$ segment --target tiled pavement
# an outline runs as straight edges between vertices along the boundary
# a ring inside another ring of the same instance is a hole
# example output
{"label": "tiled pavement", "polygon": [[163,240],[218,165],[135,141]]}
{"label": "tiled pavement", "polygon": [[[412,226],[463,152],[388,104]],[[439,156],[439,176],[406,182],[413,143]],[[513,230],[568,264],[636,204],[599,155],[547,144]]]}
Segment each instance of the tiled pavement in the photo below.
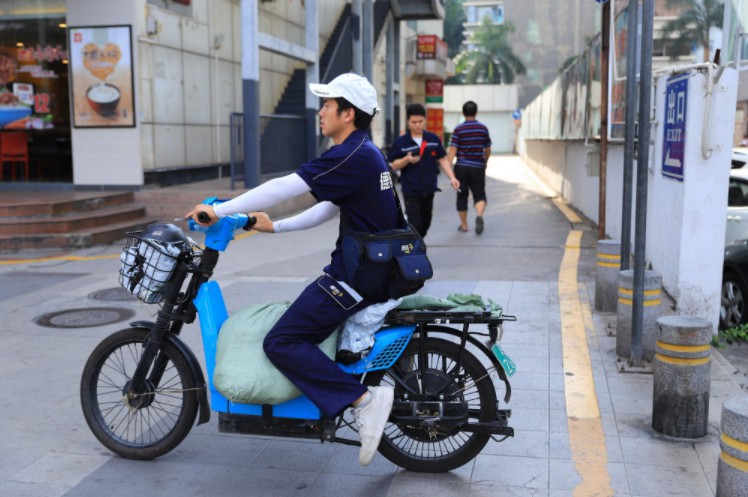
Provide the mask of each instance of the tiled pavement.
{"label": "tiled pavement", "polygon": [[[214,420],[194,429],[180,447],[155,461],[129,461],[112,455],[92,437],[80,413],[78,383],[84,361],[97,342],[124,324],[72,329],[48,329],[32,323],[39,314],[70,308],[116,306],[134,310],[141,319],[148,317],[145,309],[134,302],[99,302],[88,297],[95,291],[115,286],[118,247],[101,247],[75,252],[83,259],[9,263],[8,255],[0,259],[0,306],[4,315],[0,328],[0,409],[0,497],[183,496],[422,496],[572,496],[580,480],[570,446],[566,407],[558,279],[558,270],[570,226],[516,158],[493,157],[485,232],[481,237],[456,232],[457,221],[449,192],[437,195],[435,225],[427,240],[437,274],[423,292],[443,297],[452,292],[473,292],[492,297],[520,320],[506,325],[502,346],[517,364],[510,407],[516,436],[502,443],[491,442],[473,462],[447,474],[431,475],[403,472],[379,455],[367,469],[357,466],[356,448],[287,439],[219,434]],[[606,333],[615,327],[615,315],[593,313],[595,251],[592,229],[585,229],[578,274],[579,291],[607,454],[606,468],[616,497],[714,496],[719,449],[717,441],[721,403],[729,396],[745,394],[734,380],[734,369],[718,352],[713,355],[709,435],[697,440],[670,440],[651,430],[652,375],[619,373],[615,365],[615,339]],[[337,228],[330,222],[314,230],[275,237],[256,235],[237,242],[223,257],[217,275],[232,312],[251,302],[291,299],[324,264]],[[203,352],[195,324],[184,331],[185,339],[199,357]]]}

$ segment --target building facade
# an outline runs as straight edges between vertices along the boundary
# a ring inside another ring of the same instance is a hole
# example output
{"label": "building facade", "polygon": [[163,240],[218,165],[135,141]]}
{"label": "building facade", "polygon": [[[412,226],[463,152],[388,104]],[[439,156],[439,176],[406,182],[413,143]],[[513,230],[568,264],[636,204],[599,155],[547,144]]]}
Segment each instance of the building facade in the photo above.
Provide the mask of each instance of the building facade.
{"label": "building facade", "polygon": [[[444,57],[425,68],[417,59],[416,42],[419,35],[442,36],[442,3],[430,0],[177,0],[0,0],[0,144],[22,141],[27,155],[25,163],[3,163],[0,189],[48,188],[53,189],[133,189],[213,178],[228,174],[234,145],[243,141],[243,115],[247,107],[247,59],[257,66],[256,93],[249,93],[257,120],[258,175],[262,179],[289,171],[326,144],[318,137],[316,115],[319,99],[310,104],[305,95],[308,79],[325,82],[340,73],[354,70],[366,74],[377,88],[383,113],[374,120],[371,138],[382,148],[403,129],[401,108],[411,102],[425,102],[426,80],[446,77],[450,65]],[[246,25],[248,10],[258,27],[248,45]],[[108,92],[115,101],[93,96]],[[369,49],[361,50],[362,39]]]}

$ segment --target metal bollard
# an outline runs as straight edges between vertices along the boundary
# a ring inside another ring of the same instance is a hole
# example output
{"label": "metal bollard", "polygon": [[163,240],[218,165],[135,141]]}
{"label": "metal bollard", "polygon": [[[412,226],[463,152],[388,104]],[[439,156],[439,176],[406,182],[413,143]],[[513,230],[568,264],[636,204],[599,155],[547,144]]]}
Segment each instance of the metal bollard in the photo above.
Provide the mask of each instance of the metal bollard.
{"label": "metal bollard", "polygon": [[706,435],[708,427],[708,412],[709,408],[711,363],[710,364],[712,329],[711,323],[705,319],[687,316],[664,316],[657,320],[658,337],[653,365],[654,371],[652,427],[657,431],[668,436],[683,438],[697,438]]}
{"label": "metal bollard", "polygon": [[617,306],[617,301],[618,279],[621,265],[620,254],[620,240],[598,240],[597,245],[597,263],[595,281],[595,310],[602,312],[616,312]]}
{"label": "metal bollard", "polygon": [[[661,315],[661,289],[662,279],[661,274],[655,271],[645,271],[644,278],[643,304],[642,341],[642,359],[646,361],[652,361],[655,350],[656,322]],[[616,351],[618,358],[631,358],[631,340],[634,270],[629,270],[619,271],[619,279],[617,317]]]}
{"label": "metal bollard", "polygon": [[721,427],[720,446],[722,450],[719,458],[716,497],[748,497],[748,396],[729,398],[723,405],[721,420]]}

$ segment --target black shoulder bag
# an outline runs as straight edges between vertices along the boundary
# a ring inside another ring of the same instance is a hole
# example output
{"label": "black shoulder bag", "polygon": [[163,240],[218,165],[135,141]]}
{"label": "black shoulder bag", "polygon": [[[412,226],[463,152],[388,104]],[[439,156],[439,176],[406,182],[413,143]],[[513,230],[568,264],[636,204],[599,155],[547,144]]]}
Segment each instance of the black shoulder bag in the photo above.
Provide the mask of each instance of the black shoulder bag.
{"label": "black shoulder bag", "polygon": [[351,224],[347,215],[341,208],[342,254],[348,281],[357,292],[366,299],[375,302],[382,302],[391,298],[396,299],[417,292],[433,274],[432,266],[426,254],[426,245],[418,232],[408,224],[403,213],[397,192],[393,185],[393,192],[401,223],[402,228],[373,233],[351,231]]}

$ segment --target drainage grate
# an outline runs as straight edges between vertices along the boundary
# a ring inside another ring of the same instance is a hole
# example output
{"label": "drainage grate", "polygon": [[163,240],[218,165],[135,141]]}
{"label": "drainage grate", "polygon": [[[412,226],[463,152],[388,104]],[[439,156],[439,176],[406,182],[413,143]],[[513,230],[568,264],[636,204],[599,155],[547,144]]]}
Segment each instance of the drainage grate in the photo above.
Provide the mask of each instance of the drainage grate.
{"label": "drainage grate", "polygon": [[134,301],[136,300],[134,296],[121,287],[116,287],[99,290],[87,296],[91,299],[103,301]]}
{"label": "drainage grate", "polygon": [[33,319],[37,325],[52,328],[80,328],[102,326],[126,320],[132,318],[136,313],[130,309],[107,307],[101,307],[97,308],[91,308],[73,309],[44,314]]}

